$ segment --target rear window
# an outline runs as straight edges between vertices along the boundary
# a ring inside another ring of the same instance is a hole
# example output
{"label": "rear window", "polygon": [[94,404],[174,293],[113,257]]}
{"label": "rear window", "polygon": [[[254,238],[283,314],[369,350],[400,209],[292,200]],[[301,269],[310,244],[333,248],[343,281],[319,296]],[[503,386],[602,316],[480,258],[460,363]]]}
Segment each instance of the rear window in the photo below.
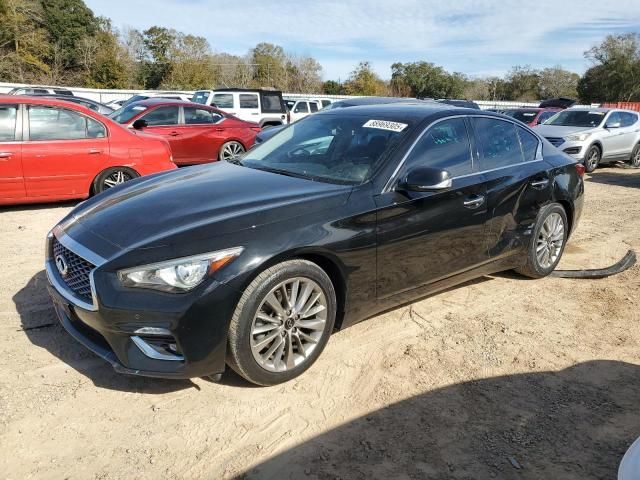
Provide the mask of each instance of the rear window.
{"label": "rear window", "polygon": [[283,113],[283,110],[281,102],[281,96],[277,93],[262,93],[262,111],[266,113]]}
{"label": "rear window", "polygon": [[213,103],[219,108],[234,108],[233,94],[215,94],[213,98]]}
{"label": "rear window", "polygon": [[259,108],[258,102],[258,98],[257,94],[240,94],[239,97],[240,104],[240,108],[255,109]]}
{"label": "rear window", "polygon": [[209,97],[210,93],[209,91],[199,91],[195,92],[191,99],[192,102],[202,104],[206,104],[207,101]]}
{"label": "rear window", "polygon": [[534,110],[514,110],[510,111],[507,111],[506,114],[511,117],[524,123],[528,123],[532,122],[538,113],[538,111]]}

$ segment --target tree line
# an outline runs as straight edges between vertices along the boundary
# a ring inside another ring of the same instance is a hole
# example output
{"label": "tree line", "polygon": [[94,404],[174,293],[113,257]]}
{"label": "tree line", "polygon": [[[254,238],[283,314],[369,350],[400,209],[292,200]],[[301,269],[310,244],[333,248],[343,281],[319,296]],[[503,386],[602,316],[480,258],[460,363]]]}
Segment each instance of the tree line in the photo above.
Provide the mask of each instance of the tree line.
{"label": "tree line", "polygon": [[322,66],[314,57],[294,54],[275,44],[260,43],[243,55],[215,52],[204,37],[182,33],[173,29],[157,26],[142,31],[130,28],[117,30],[107,18],[97,16],[80,0],[0,0],[0,81],[120,89],[167,89],[188,90],[224,87],[266,87],[291,92],[362,95],[408,96],[422,98],[463,98],[479,100],[503,100],[530,101],[561,96],[577,98],[586,103],[612,101],[640,101],[640,34],[608,35],[602,42],[584,53],[592,66],[581,76],[558,65],[538,70],[528,66],[515,66],[503,77],[474,78],[458,72],[448,72],[442,67],[426,61],[392,64],[390,81],[383,80],[366,61],[360,62],[344,82],[322,80]]}

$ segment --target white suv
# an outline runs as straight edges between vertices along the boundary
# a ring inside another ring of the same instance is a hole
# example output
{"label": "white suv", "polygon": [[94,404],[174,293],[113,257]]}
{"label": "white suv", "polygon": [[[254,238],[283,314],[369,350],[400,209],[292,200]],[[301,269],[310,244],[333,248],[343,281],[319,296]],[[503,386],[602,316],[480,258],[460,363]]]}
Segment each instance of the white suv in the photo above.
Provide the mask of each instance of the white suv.
{"label": "white suv", "polygon": [[240,119],[257,123],[262,127],[282,125],[287,123],[286,109],[284,105],[281,91],[256,89],[219,89],[217,90],[204,90],[196,91],[191,99],[192,102],[214,106],[219,109],[235,116]]}
{"label": "white suv", "polygon": [[603,108],[573,107],[558,113],[544,123],[535,127],[534,130],[563,152],[584,163],[587,172],[593,172],[600,163],[606,163],[616,161],[628,161],[634,168],[640,168],[640,115],[635,111]]}
{"label": "white suv", "polygon": [[285,103],[289,111],[290,124],[320,110],[323,107],[318,102],[314,100],[302,99],[284,99]]}

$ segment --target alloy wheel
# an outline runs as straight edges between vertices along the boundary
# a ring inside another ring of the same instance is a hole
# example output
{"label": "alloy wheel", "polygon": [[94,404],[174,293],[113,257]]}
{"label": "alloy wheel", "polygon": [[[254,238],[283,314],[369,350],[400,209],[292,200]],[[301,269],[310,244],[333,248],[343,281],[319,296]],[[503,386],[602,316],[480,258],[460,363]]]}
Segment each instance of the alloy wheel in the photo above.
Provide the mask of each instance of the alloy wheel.
{"label": "alloy wheel", "polygon": [[640,167],[640,148],[637,148],[635,153],[632,159],[632,163],[631,161],[632,166],[637,168]]}
{"label": "alloy wheel", "polygon": [[316,282],[308,278],[296,277],[281,282],[267,294],[262,301],[252,322],[250,343],[253,357],[260,366],[269,372],[281,372],[288,371],[304,363],[315,349],[323,336],[327,320],[327,299],[323,290]]}
{"label": "alloy wheel", "polygon": [[547,269],[553,266],[561,253],[564,241],[564,236],[565,228],[564,221],[561,215],[554,212],[547,217],[539,231],[536,246],[536,254],[538,263],[542,268]]}
{"label": "alloy wheel", "polygon": [[587,168],[591,171],[595,170],[598,164],[599,160],[599,152],[596,148],[592,148],[589,153],[587,160]]}
{"label": "alloy wheel", "polygon": [[222,160],[236,160],[245,152],[244,148],[240,143],[236,142],[229,142],[223,146],[221,153]]}
{"label": "alloy wheel", "polygon": [[132,179],[133,178],[128,172],[121,170],[117,170],[112,173],[105,178],[103,182],[103,186],[105,190],[107,189],[123,183]]}

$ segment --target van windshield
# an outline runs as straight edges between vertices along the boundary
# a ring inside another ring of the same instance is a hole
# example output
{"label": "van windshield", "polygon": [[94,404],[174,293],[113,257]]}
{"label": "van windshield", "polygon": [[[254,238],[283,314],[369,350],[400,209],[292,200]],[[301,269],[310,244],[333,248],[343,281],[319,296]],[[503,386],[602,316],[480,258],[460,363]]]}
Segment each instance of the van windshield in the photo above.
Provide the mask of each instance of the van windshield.
{"label": "van windshield", "polygon": [[201,104],[206,104],[209,97],[210,93],[209,91],[196,91],[192,97],[190,101]]}

